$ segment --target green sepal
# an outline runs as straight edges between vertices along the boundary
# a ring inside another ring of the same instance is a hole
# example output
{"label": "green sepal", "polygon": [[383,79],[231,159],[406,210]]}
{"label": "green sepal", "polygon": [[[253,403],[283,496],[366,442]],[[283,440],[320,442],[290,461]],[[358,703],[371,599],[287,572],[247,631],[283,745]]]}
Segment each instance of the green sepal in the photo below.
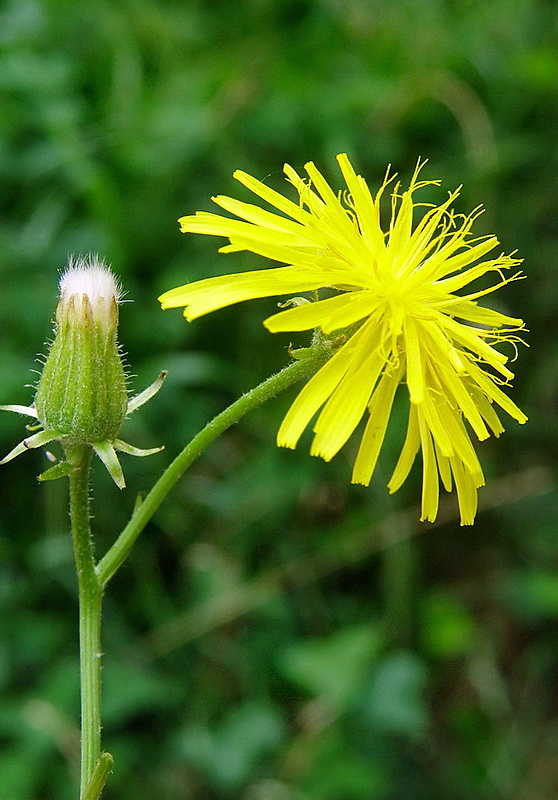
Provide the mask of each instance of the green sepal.
{"label": "green sepal", "polygon": [[73,467],[68,461],[61,461],[40,474],[37,479],[42,482],[56,479],[67,476],[72,471]]}
{"label": "green sepal", "polygon": [[127,408],[127,415],[132,413],[149,400],[159,391],[167,375],[167,370],[162,370],[154,382],[144,390],[133,397],[129,400]]}
{"label": "green sepal", "polygon": [[17,404],[11,404],[7,405],[0,405],[0,410],[11,411],[17,413],[37,419],[37,412],[33,406],[25,406]]}
{"label": "green sepal", "polygon": [[114,442],[114,448],[117,450],[132,456],[143,457],[157,453],[163,450],[165,446],[147,449],[138,448],[127,443],[117,438]]}
{"label": "green sepal", "polygon": [[118,488],[123,489],[126,485],[122,469],[115,450],[113,443],[107,440],[92,443],[93,448],[103,463]]}
{"label": "green sepal", "polygon": [[0,464],[5,464],[28,450],[37,448],[47,444],[56,439],[62,438],[59,431],[46,430],[35,434],[25,439],[10,451],[7,456],[0,460]]}

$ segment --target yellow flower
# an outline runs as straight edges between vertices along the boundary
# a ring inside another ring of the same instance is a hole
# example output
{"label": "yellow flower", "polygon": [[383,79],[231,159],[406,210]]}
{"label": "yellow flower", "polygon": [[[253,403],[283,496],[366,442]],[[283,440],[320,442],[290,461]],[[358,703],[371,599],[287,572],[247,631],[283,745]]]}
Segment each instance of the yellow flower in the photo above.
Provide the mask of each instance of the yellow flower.
{"label": "yellow flower", "polygon": [[[300,302],[264,320],[270,332],[318,329],[337,345],[332,356],[308,382],[287,413],[278,433],[278,445],[294,448],[304,430],[316,415],[311,454],[329,460],[340,450],[365,415],[367,422],[353,468],[352,482],[369,485],[383,443],[396,391],[404,383],[410,399],[406,438],[388,486],[390,492],[396,491],[407,477],[419,449],[423,461],[422,520],[434,521],[438,511],[440,479],[447,492],[456,486],[462,524],[472,524],[477,510],[477,490],[485,481],[470,435],[483,440],[504,430],[493,406],[498,406],[522,424],[527,418],[499,387],[514,378],[505,356],[492,345],[519,341],[513,333],[523,329],[523,321],[479,305],[477,299],[521,276],[521,272],[504,278],[503,271],[522,263],[508,254],[484,259],[499,243],[495,236],[472,237],[471,228],[482,209],[478,208],[467,216],[457,214],[450,208],[460,192],[456,190],[439,206],[415,202],[414,192],[441,181],[418,180],[424,162],[419,162],[407,190],[403,190],[389,170],[375,198],[343,153],[337,159],[348,189],[336,195],[312,162],[304,166],[310,180],[302,178],[288,164],[283,167],[288,180],[299,193],[297,204],[242,171],[233,176],[282,215],[224,196],[214,197],[214,202],[240,219],[202,212],[179,219],[182,231],[229,237],[229,242],[220,252],[250,251],[286,265],[274,268],[205,279],[164,293],[159,299],[163,308],[184,306],[188,321],[230,304],[253,298],[328,289],[326,295],[313,302]],[[381,198],[391,183],[391,215],[385,232],[381,220]],[[456,294],[487,273],[496,273],[497,282]],[[414,220],[416,208],[422,208],[422,218]]]}

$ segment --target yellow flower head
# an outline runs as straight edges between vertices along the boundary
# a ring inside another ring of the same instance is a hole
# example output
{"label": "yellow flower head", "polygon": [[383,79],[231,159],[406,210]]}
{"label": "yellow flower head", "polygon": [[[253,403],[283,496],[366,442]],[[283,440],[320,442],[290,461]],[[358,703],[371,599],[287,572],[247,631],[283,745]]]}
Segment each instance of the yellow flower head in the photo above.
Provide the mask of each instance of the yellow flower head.
{"label": "yellow flower head", "polygon": [[[346,442],[364,416],[368,417],[352,473],[352,482],[368,485],[376,466],[398,385],[406,384],[410,402],[406,438],[388,487],[394,493],[404,482],[420,448],[423,462],[422,521],[437,518],[440,480],[447,491],[456,486],[462,524],[473,524],[477,506],[477,488],[484,484],[483,472],[471,441],[471,430],[480,441],[504,430],[493,406],[498,406],[522,424],[527,418],[499,387],[514,378],[505,357],[493,344],[518,341],[514,333],[523,329],[523,321],[478,305],[480,297],[521,276],[519,272],[506,278],[502,272],[521,263],[510,255],[485,258],[499,243],[495,236],[472,237],[471,228],[481,208],[464,217],[450,209],[460,190],[453,191],[439,207],[415,202],[414,195],[420,188],[441,183],[418,179],[424,163],[419,162],[408,188],[404,191],[389,172],[375,198],[362,177],[356,174],[346,154],[337,159],[348,190],[336,195],[312,162],[305,166],[309,181],[285,164],[284,172],[299,194],[299,203],[293,202],[242,171],[233,176],[282,215],[222,195],[212,200],[239,219],[203,212],[179,219],[182,231],[229,237],[229,243],[220,252],[251,251],[287,266],[205,279],[167,292],[159,298],[163,308],[184,306],[188,321],[225,306],[253,298],[328,289],[326,296],[313,302],[297,304],[266,319],[264,324],[271,332],[319,329],[336,343],[333,356],[310,379],[289,410],[278,432],[278,445],[294,448],[307,425],[316,416],[311,454],[330,460]],[[380,200],[391,183],[391,216],[386,230],[382,229]],[[495,273],[498,279],[492,286],[458,292],[486,273]],[[415,222],[415,208],[422,208],[422,218]]]}

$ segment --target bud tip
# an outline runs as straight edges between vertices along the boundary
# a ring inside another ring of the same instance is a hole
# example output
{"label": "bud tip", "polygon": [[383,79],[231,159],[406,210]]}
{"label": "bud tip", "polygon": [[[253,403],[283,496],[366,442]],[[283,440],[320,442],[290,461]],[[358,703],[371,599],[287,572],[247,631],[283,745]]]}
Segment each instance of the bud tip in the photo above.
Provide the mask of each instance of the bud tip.
{"label": "bud tip", "polygon": [[92,306],[101,298],[109,302],[114,298],[118,303],[122,295],[121,289],[115,277],[105,263],[96,256],[90,256],[85,258],[78,258],[75,262],[71,260],[68,267],[61,277],[59,285],[60,295],[64,300],[76,295],[80,297],[84,294],[88,296]]}

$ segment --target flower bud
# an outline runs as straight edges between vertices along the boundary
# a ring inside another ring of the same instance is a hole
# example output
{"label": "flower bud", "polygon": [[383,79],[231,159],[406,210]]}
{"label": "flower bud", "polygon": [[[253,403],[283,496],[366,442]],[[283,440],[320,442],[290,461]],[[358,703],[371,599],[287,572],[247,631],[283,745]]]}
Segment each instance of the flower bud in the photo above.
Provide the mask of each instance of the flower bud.
{"label": "flower bud", "polygon": [[126,414],[127,408],[126,375],[117,340],[118,308],[120,289],[113,275],[103,262],[91,257],[71,264],[60,279],[60,299],[56,312],[55,335],[38,385],[34,403],[39,421],[46,430],[54,430],[73,443],[89,443],[115,439]]}

